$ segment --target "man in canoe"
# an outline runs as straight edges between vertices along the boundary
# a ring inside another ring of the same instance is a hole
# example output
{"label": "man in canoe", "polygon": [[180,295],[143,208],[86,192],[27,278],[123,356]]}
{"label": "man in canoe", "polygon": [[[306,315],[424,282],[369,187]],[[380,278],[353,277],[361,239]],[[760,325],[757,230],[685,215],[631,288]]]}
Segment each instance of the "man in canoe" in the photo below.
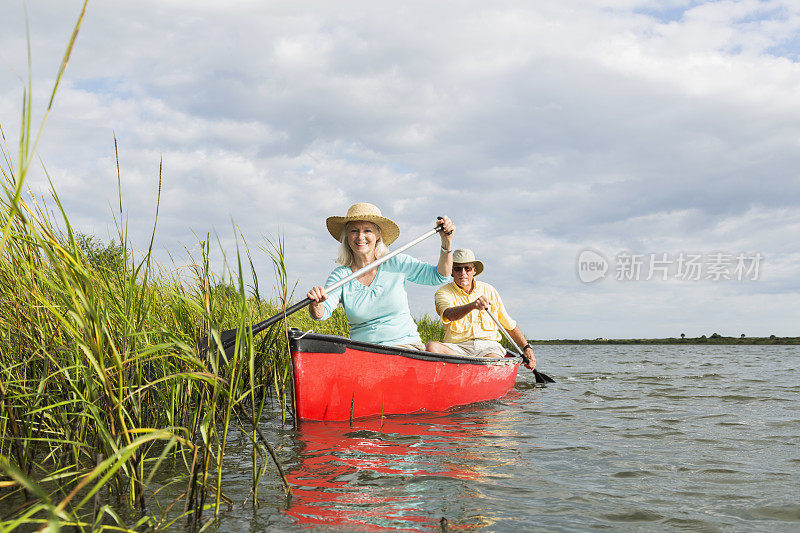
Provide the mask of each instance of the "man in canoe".
{"label": "man in canoe", "polygon": [[490,285],[474,278],[485,270],[483,263],[476,259],[471,249],[458,249],[453,252],[453,281],[435,292],[435,304],[437,313],[442,319],[445,331],[443,342],[431,341],[426,346],[427,351],[438,353],[479,357],[503,357],[507,351],[500,345],[501,335],[497,325],[492,318],[484,309],[491,309],[497,317],[500,323],[519,346],[531,363],[524,365],[531,369],[535,369],[535,359],[533,349],[514,320],[509,316],[497,291]]}
{"label": "man in canoe", "polygon": [[[348,318],[351,339],[355,340],[419,350],[425,349],[410,312],[405,285],[406,281],[427,285],[437,285],[446,282],[452,271],[452,242],[455,225],[445,216],[437,222],[443,227],[440,232],[441,248],[437,266],[429,264],[401,253],[328,294],[319,286],[312,288],[306,295],[312,302],[309,307],[311,318],[323,321],[329,317],[340,302]],[[329,217],[326,221],[328,231],[340,244],[337,262],[341,265],[330,274],[325,286],[330,286],[389,253],[387,246],[396,240],[400,232],[396,223],[382,215],[378,207],[368,203],[357,203],[349,208],[346,215]]]}

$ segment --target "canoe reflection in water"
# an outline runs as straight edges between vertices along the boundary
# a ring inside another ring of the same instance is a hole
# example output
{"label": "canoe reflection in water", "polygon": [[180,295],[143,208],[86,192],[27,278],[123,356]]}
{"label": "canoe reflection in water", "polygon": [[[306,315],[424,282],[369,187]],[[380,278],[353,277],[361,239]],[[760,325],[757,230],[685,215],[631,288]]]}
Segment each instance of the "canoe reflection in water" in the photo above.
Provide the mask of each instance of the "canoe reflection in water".
{"label": "canoe reflection in water", "polygon": [[[286,513],[310,528],[324,526],[337,531],[391,529],[395,531],[440,530],[440,519],[445,518],[452,528],[460,530],[484,527],[492,521],[480,514],[481,496],[474,487],[495,468],[514,460],[515,436],[513,425],[499,419],[497,409],[480,404],[444,413],[424,413],[392,417],[355,420],[352,427],[348,422],[301,422],[296,434],[300,447],[294,465],[287,465],[287,476],[293,487],[293,496]],[[476,452],[476,442],[497,439],[496,453],[487,457],[485,445],[482,456]],[[512,391],[506,399],[513,400],[518,394]]]}

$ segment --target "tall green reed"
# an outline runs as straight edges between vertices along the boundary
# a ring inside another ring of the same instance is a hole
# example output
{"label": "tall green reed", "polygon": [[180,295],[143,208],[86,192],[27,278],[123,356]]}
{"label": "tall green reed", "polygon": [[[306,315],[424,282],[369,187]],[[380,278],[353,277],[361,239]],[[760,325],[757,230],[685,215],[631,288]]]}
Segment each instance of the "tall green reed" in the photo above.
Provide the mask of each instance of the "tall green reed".
{"label": "tall green reed", "polygon": [[414,319],[419,333],[424,344],[430,341],[442,341],[444,332],[444,328],[442,322],[436,317],[432,317],[428,315],[424,315]]}
{"label": "tall green reed", "polygon": [[[120,203],[117,221],[121,260],[111,264],[98,264],[87,257],[51,182],[52,200],[58,216],[54,218],[48,205],[23,187],[45,122],[34,136],[31,121],[31,77],[23,93],[20,141],[16,157],[8,147],[3,130],[0,219],[0,397],[0,530],[70,525],[79,529],[166,527],[181,519],[191,529],[202,528],[205,510],[217,515],[229,499],[224,496],[225,445],[230,424],[249,425],[253,457],[253,504],[258,504],[258,486],[270,460],[282,475],[276,454],[257,427],[270,397],[286,408],[286,356],[281,329],[275,328],[256,343],[246,325],[284,305],[287,292],[271,310],[258,294],[246,294],[241,255],[237,247],[237,291],[214,290],[225,285],[211,269],[209,239],[201,243],[199,256],[185,275],[162,269],[151,257],[157,229],[159,200],[148,249],[139,255],[131,252],[123,206],[121,175],[117,156]],[[236,325],[241,333],[231,361],[221,364],[224,353],[213,341],[207,351],[196,343],[201,335],[219,342],[219,331]],[[85,2],[60,68],[45,115],[46,121],[85,12]],[[158,472],[169,465],[169,476],[184,486],[162,503]],[[282,254],[271,259],[285,272]],[[248,251],[251,272],[256,272]]]}
{"label": "tall green reed", "polygon": [[[237,292],[212,290],[219,285],[210,269],[208,244],[204,246],[194,285],[154,270],[149,249],[141,259],[132,258],[119,268],[96,267],[85,257],[62,210],[63,232],[47,217],[45,208],[34,209],[22,198],[20,207],[29,214],[25,223],[18,220],[8,228],[14,233],[0,260],[0,286],[5,296],[0,309],[0,370],[2,377],[0,420],[4,428],[0,444],[1,466],[16,483],[5,486],[24,490],[25,499],[36,501],[38,492],[70,494],[86,477],[113,458],[114,473],[106,478],[116,498],[144,513],[148,511],[145,499],[146,479],[151,478],[163,448],[172,447],[179,454],[190,454],[184,510],[197,526],[209,492],[213,493],[215,515],[225,501],[222,484],[227,431],[232,423],[250,423],[253,446],[254,501],[267,456],[261,448],[269,445],[257,429],[268,398],[267,384],[279,384],[271,391],[285,407],[285,368],[274,362],[282,357],[259,348],[245,326],[256,320],[256,311],[272,313],[278,310],[245,295],[242,281]],[[243,334],[230,362],[220,365],[221,350],[202,351],[196,343],[200,331],[215,339],[219,331],[235,325]],[[78,512],[87,500],[80,499],[78,509],[62,505],[57,516],[78,522]],[[260,346],[283,346],[277,329],[261,339]],[[169,441],[153,447],[153,439]],[[64,515],[61,509],[71,509],[72,515]],[[246,404],[251,413],[242,415]]]}

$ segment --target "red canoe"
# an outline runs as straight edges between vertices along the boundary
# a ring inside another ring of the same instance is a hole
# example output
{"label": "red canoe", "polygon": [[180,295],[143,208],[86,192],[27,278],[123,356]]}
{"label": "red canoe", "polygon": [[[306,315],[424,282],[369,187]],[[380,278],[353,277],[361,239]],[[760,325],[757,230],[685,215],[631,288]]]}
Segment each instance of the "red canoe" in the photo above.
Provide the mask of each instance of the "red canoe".
{"label": "red canoe", "polygon": [[456,406],[503,397],[515,384],[520,357],[510,356],[503,358],[476,358],[428,353],[355,341],[342,337],[302,332],[293,328],[289,333],[294,376],[295,404],[299,419],[339,421],[362,417],[410,413],[418,411],[441,411]]}

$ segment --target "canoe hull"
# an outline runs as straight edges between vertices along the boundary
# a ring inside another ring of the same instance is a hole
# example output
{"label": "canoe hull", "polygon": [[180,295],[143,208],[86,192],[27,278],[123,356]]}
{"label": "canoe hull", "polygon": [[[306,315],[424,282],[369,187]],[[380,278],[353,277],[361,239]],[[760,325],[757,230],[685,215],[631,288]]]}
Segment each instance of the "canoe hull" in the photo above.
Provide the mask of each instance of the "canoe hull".
{"label": "canoe hull", "polygon": [[300,419],[337,421],[363,417],[410,413],[424,410],[441,411],[456,406],[502,397],[514,386],[520,361],[515,357],[482,359],[440,355],[363,343],[340,337],[300,332],[294,329],[290,333],[290,344],[293,366],[296,410]]}

